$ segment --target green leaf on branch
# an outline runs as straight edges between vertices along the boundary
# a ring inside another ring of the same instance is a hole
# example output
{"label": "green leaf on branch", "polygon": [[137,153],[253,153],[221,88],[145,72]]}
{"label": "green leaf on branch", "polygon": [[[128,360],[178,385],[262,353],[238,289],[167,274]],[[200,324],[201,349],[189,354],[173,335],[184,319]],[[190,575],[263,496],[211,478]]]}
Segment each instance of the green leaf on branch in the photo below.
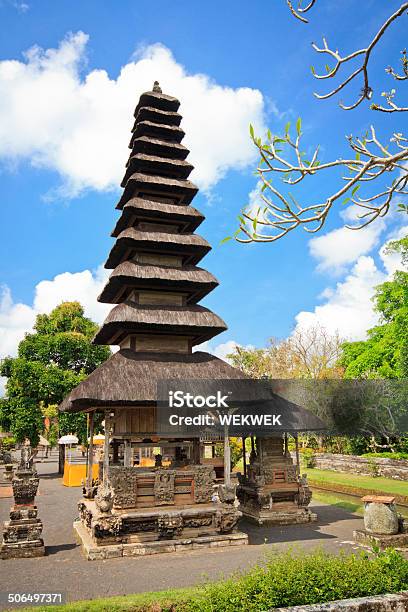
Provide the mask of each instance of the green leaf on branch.
{"label": "green leaf on branch", "polygon": [[296,124],[296,128],[298,136],[300,136],[301,132],[302,122],[300,116],[297,120]]}
{"label": "green leaf on branch", "polygon": [[221,245],[231,240],[232,238],[232,236],[228,236],[224,238],[220,241],[220,245]]}

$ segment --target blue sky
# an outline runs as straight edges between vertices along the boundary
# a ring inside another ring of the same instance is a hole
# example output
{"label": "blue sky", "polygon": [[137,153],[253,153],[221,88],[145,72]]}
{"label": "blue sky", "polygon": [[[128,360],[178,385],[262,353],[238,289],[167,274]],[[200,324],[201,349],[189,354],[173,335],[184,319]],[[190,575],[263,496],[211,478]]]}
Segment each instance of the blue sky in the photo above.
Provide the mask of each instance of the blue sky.
{"label": "blue sky", "polygon": [[[274,244],[239,245],[231,242],[221,246],[219,241],[235,229],[235,217],[255,186],[253,150],[249,141],[248,125],[251,120],[259,130],[268,125],[274,133],[301,115],[307,144],[321,144],[324,160],[347,154],[345,135],[363,133],[373,121],[383,138],[406,127],[406,118],[370,113],[364,104],[353,112],[341,111],[336,100],[318,101],[311,94],[318,86],[310,74],[310,64],[319,65],[309,43],[324,36],[347,53],[367,41],[398,2],[339,0],[317,6],[307,26],[290,16],[284,0],[245,2],[138,1],[107,2],[64,0],[0,0],[0,199],[1,205],[0,280],[2,299],[0,310],[0,357],[13,351],[38,311],[50,309],[61,299],[83,299],[89,314],[100,319],[102,313],[93,306],[97,289],[102,282],[100,268],[113,242],[109,235],[117,217],[115,205],[120,193],[116,169],[125,165],[128,133],[132,124],[131,112],[141,91],[159,77],[166,93],[178,95],[201,191],[194,203],[207,217],[199,231],[214,248],[201,264],[215,274],[222,284],[203,302],[226,320],[230,330],[212,342],[211,349],[228,342],[264,346],[270,336],[285,338],[300,320],[317,321],[350,337],[362,337],[366,328],[375,321],[369,301],[373,286],[391,274],[394,264],[378,251],[388,237],[402,231],[403,218],[396,216],[375,230],[368,230],[350,250],[349,237],[334,231],[344,225],[338,210],[334,210],[324,231],[326,242],[311,243],[311,236],[300,230]],[[376,53],[371,78],[376,92],[392,87],[383,67],[397,64],[400,50],[404,47],[404,26],[398,23]],[[334,177],[333,183],[309,185],[303,196],[322,195],[339,183]],[[356,91],[353,87],[343,95],[346,101]]]}

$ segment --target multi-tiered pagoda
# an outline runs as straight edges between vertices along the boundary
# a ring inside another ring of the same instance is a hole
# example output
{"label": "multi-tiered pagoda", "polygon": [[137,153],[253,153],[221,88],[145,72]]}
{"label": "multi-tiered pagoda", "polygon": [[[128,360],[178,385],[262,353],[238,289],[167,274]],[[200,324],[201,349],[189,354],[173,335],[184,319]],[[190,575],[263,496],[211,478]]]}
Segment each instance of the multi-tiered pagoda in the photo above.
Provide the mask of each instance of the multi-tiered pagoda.
{"label": "multi-tiered pagoda", "polygon": [[[181,143],[185,133],[180,126],[179,100],[163,94],[157,82],[152,91],[142,94],[135,110],[135,121],[129,146],[131,151],[122,185],[124,190],[117,207],[122,212],[112,235],[116,239],[105,266],[113,271],[98,300],[114,305],[93,341],[97,344],[119,345],[120,349],[69,394],[60,407],[63,412],[85,411],[89,413],[91,436],[90,461],[84,499],[79,504],[81,520],[75,524],[89,558],[142,554],[158,547],[166,551],[185,546],[239,543],[247,543],[247,536],[233,531],[240,514],[233,505],[234,497],[227,491],[221,492],[220,501],[213,502],[213,465],[202,464],[199,438],[183,440],[160,439],[156,432],[157,381],[165,379],[242,379],[243,374],[223,361],[205,352],[193,352],[193,348],[227,329],[224,320],[197,303],[219,284],[212,274],[197,265],[211,248],[205,239],[194,233],[205,217],[190,204],[199,189],[188,179],[193,167],[186,159],[189,152]],[[97,492],[92,481],[92,450],[93,418],[96,411],[105,413],[105,443],[103,473]],[[151,466],[148,452],[159,447]]]}

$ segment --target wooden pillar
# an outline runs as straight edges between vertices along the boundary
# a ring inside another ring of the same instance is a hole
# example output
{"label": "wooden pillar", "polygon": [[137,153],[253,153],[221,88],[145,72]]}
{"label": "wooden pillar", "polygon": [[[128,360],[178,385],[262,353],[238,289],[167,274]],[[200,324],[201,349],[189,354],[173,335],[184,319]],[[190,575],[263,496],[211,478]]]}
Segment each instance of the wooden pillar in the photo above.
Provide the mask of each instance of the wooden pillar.
{"label": "wooden pillar", "polygon": [[297,434],[293,437],[295,437],[295,441],[296,459],[296,466],[297,474],[300,475],[300,462],[299,449],[298,436]]}
{"label": "wooden pillar", "polygon": [[59,462],[58,473],[63,475],[64,471],[65,459],[65,445],[61,444],[58,445],[59,457]]}
{"label": "wooden pillar", "polygon": [[231,481],[231,462],[230,449],[228,433],[228,427],[225,427],[224,438],[224,484],[230,487]]}
{"label": "wooden pillar", "polygon": [[109,444],[110,422],[110,415],[109,411],[105,411],[105,421],[104,432],[105,436],[104,445],[104,449],[103,480],[105,484],[108,481],[109,477]]}
{"label": "wooden pillar", "polygon": [[246,443],[246,437],[243,436],[242,438],[243,456],[243,467],[244,475],[246,478],[247,474],[246,453],[246,446],[245,441]]}
{"label": "wooden pillar", "polygon": [[194,438],[193,441],[193,463],[198,466],[201,462],[200,449],[200,439],[198,438]]}
{"label": "wooden pillar", "polygon": [[112,462],[113,464],[117,464],[118,462],[119,444],[119,440],[115,439],[112,442],[112,447],[113,455]]}
{"label": "wooden pillar", "polygon": [[124,466],[127,467],[133,467],[132,462],[132,452],[131,441],[125,438],[124,443]]}
{"label": "wooden pillar", "polygon": [[94,456],[93,447],[94,425],[94,410],[89,415],[89,432],[90,440],[88,445],[87,470],[87,480],[86,485],[89,489],[92,485],[93,461],[93,454]]}

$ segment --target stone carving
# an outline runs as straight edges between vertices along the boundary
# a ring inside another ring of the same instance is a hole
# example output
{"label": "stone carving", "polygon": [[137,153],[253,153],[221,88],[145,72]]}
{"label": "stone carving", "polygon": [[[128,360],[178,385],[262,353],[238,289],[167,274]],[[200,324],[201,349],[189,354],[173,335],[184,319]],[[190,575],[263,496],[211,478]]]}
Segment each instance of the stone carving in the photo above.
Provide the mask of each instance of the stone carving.
{"label": "stone carving", "polygon": [[218,493],[219,499],[221,503],[229,505],[230,504],[234,504],[236,496],[236,487],[231,485],[230,486],[226,485],[220,485],[218,489]]}
{"label": "stone carving", "polygon": [[316,518],[307,508],[311,500],[312,494],[305,477],[299,478],[290,454],[284,450],[284,444],[283,437],[278,435],[268,438],[256,438],[256,451],[251,454],[246,476],[239,476],[239,485],[237,494],[240,504],[240,510],[246,515],[260,524],[267,522],[286,524],[308,522]]}
{"label": "stone carving", "polygon": [[137,470],[131,467],[111,466],[109,469],[109,480],[114,492],[114,498],[113,507],[118,509],[123,508],[129,508],[136,507],[137,503]]}
{"label": "stone carving", "polygon": [[21,507],[14,506],[10,511],[10,519],[13,520],[29,519],[33,519],[37,518],[38,512],[37,506]]}
{"label": "stone carving", "polygon": [[194,499],[195,503],[208,503],[212,501],[214,480],[215,480],[215,473],[212,466],[207,466],[199,465],[193,467],[194,475]]}
{"label": "stone carving", "polygon": [[80,518],[88,529],[91,529],[92,517],[92,512],[89,510],[84,502],[80,501],[78,504],[78,508],[79,516]]}
{"label": "stone carving", "polygon": [[158,525],[159,539],[171,539],[180,535],[182,531],[183,527],[183,519],[181,514],[161,514],[158,519]]}
{"label": "stone carving", "polygon": [[213,517],[211,516],[203,516],[201,517],[191,517],[184,519],[184,528],[199,528],[212,526],[213,522]]}
{"label": "stone carving", "polygon": [[24,446],[21,452],[21,459],[12,481],[12,486],[15,504],[10,511],[10,520],[4,523],[3,542],[0,551],[0,557],[4,559],[13,558],[44,556],[45,552],[44,543],[41,537],[43,526],[41,521],[38,517],[38,511],[33,502],[38,489],[39,479],[33,464],[34,454],[29,446]]}
{"label": "stone carving", "polygon": [[22,447],[21,452],[20,461],[18,469],[23,471],[27,470],[29,471],[34,470],[33,464],[33,460],[36,453],[32,449],[29,445],[27,445]]}
{"label": "stone carving", "polygon": [[122,523],[122,533],[127,534],[134,534],[146,532],[157,532],[157,519],[153,517],[150,519],[137,519],[126,517],[124,517]]}
{"label": "stone carving", "polygon": [[228,533],[232,531],[235,527],[239,518],[243,514],[234,508],[231,507],[227,509],[217,510],[215,520],[216,526],[220,533]]}
{"label": "stone carving", "polygon": [[176,473],[175,470],[158,469],[155,473],[154,493],[155,499],[155,505],[165,505],[174,504],[174,500],[175,478]]}
{"label": "stone carving", "polygon": [[96,519],[92,521],[91,525],[92,535],[96,538],[104,539],[105,538],[113,538],[119,535],[121,530],[122,524],[122,520],[120,516],[108,515],[99,515]]}
{"label": "stone carving", "polygon": [[4,465],[4,469],[5,467],[3,474],[4,480],[11,482],[14,476],[14,467],[12,463],[8,463]]}
{"label": "stone carving", "polygon": [[39,479],[37,473],[33,465],[33,454],[29,446],[22,447],[21,455],[21,459],[17,469],[12,479],[12,486],[15,503],[18,505],[28,505],[33,504],[38,489]]}
{"label": "stone carving", "polygon": [[299,486],[298,503],[300,507],[306,508],[310,503],[312,499],[312,492],[308,485],[307,476],[304,474],[299,480]]}
{"label": "stone carving", "polygon": [[105,481],[100,485],[98,487],[97,493],[95,497],[95,502],[98,509],[102,514],[106,514],[110,513],[113,507],[114,501],[114,493],[109,481]]}
{"label": "stone carving", "polygon": [[12,480],[12,486],[14,498],[16,504],[27,505],[33,504],[38,489],[39,479],[35,472],[29,471],[24,472],[17,470]]}

